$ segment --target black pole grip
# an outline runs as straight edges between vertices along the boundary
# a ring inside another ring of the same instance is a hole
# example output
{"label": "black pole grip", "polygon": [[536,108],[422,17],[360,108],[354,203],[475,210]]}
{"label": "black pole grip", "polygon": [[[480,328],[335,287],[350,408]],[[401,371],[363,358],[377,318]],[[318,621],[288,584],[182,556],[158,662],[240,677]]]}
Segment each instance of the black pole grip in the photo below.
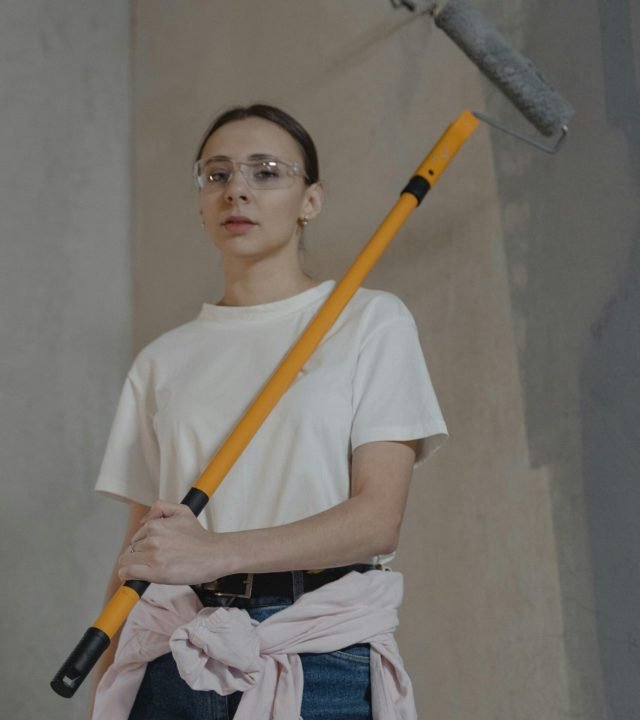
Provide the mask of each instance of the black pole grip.
{"label": "black pole grip", "polygon": [[[413,195],[417,201],[417,206],[419,206],[429,190],[430,190],[431,186],[428,180],[420,175],[414,175],[402,191],[401,194],[408,193]],[[429,171],[432,175],[432,171]]]}
{"label": "black pole grip", "polygon": [[209,496],[203,491],[193,486],[187,493],[181,501],[181,504],[185,505],[190,508],[196,517],[199,515],[209,502]]}
{"label": "black pole grip", "polygon": [[85,633],[81,640],[69,656],[50,684],[53,690],[62,697],[69,698],[73,696],[78,688],[110,643],[110,639],[106,633],[94,627],[90,627]]}

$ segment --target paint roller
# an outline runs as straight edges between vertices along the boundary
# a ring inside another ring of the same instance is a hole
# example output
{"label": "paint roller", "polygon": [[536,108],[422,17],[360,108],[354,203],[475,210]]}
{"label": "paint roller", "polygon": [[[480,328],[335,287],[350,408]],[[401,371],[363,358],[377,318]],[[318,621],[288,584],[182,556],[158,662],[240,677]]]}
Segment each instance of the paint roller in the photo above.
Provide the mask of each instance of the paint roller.
{"label": "paint roller", "polygon": [[[573,108],[550,84],[532,62],[509,44],[507,40],[483,15],[470,0],[450,0],[445,4],[430,3],[426,11],[432,16],[437,27],[444,31],[490,81],[498,88],[539,132],[546,137],[557,136],[557,141],[552,145],[542,144],[479,112],[472,113],[479,119],[539,149],[552,154],[556,152],[567,135],[569,121],[574,113]],[[391,0],[395,7],[403,6],[414,12],[417,5],[409,0]]]}
{"label": "paint roller", "polygon": [[[182,501],[197,515],[203,510],[210,498],[271,411],[330,329],[408,216],[419,204],[478,125],[479,115],[465,110],[446,130],[402,191],[400,197],[380,226],[270,378],[197,481]],[[502,91],[534,126],[547,137],[557,132],[566,134],[568,120],[574,112],[526,58],[509,46],[507,42],[473,6],[468,0],[452,0],[434,15],[436,23]],[[72,697],[150,584],[131,579],[121,586],[63,664],[50,684],[54,691],[64,697]]]}

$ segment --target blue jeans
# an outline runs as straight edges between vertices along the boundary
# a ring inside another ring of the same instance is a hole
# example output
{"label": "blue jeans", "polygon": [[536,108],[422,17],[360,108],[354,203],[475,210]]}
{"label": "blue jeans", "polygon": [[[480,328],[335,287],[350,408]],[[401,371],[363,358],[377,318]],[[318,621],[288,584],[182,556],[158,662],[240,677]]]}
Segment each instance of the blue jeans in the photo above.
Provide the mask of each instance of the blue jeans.
{"label": "blue jeans", "polygon": [[[357,644],[326,654],[300,653],[304,676],[304,688],[301,715],[304,720],[371,720],[369,657],[369,644]],[[213,691],[196,691],[191,689],[179,675],[172,655],[168,653],[149,663],[128,720],[231,720],[234,716],[242,695],[239,691],[224,697]],[[248,598],[220,598],[219,605],[245,608],[251,617],[260,622],[291,604],[291,599],[278,597]]]}

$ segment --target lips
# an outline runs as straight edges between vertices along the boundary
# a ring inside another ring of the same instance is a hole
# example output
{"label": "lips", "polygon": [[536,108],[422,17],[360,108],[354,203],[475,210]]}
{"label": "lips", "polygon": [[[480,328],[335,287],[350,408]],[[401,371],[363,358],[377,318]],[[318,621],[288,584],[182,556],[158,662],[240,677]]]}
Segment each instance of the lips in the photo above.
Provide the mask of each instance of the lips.
{"label": "lips", "polygon": [[254,221],[245,216],[229,216],[222,224],[229,232],[245,232],[257,224]]}

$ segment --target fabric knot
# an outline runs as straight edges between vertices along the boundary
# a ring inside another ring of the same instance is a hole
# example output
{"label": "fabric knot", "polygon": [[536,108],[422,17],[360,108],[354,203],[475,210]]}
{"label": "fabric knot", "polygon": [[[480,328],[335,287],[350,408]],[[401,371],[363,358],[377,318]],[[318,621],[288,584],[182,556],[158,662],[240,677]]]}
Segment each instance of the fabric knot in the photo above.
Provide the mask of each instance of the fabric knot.
{"label": "fabric knot", "polygon": [[224,695],[237,691],[245,691],[252,686],[264,663],[260,656],[260,642],[256,630],[258,623],[250,618],[246,611],[235,608],[203,608],[192,621],[176,629],[169,641],[170,648],[174,656],[181,677],[195,690],[213,690]]}

